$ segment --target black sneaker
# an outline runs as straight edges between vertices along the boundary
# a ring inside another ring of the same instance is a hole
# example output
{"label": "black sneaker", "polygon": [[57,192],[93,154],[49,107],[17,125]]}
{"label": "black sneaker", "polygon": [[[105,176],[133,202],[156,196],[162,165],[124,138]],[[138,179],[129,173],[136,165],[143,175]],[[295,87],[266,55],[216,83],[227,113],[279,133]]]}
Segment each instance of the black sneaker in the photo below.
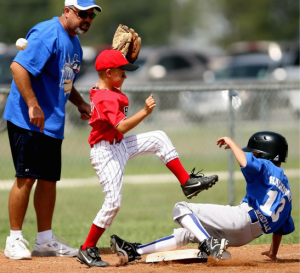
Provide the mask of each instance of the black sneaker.
{"label": "black sneaker", "polygon": [[207,254],[207,256],[211,256],[210,255],[217,259],[221,259],[222,257],[223,252],[226,250],[228,243],[228,241],[229,240],[210,237],[211,238],[206,239],[199,244],[199,250]]}
{"label": "black sneaker", "polygon": [[99,255],[99,251],[97,247],[92,247],[85,249],[87,250],[82,250],[82,245],[79,249],[77,257],[77,261],[81,263],[81,264],[85,264],[89,266],[90,267],[94,266],[97,267],[104,267],[109,266],[109,263],[106,262],[101,259]]}
{"label": "black sneaker", "polygon": [[123,240],[119,237],[117,235],[113,235],[109,237],[111,237],[110,244],[111,248],[113,253],[117,253],[118,256],[123,256],[126,258],[127,262],[131,262],[137,259],[141,259],[141,257],[139,253],[137,253],[137,247],[142,244],[138,243],[130,243]]}
{"label": "black sneaker", "polygon": [[195,196],[200,192],[204,190],[206,190],[210,188],[218,181],[218,177],[217,175],[213,175],[208,177],[205,177],[203,173],[201,173],[202,169],[201,171],[194,174],[195,167],[191,172],[190,176],[185,185],[181,185],[183,192],[188,199],[190,199],[194,196]]}

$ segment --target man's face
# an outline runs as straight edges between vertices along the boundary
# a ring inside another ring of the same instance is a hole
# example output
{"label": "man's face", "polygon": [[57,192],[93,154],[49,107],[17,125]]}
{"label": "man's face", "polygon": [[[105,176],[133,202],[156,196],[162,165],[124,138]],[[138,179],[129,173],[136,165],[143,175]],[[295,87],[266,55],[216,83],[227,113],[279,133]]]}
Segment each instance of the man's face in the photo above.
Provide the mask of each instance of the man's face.
{"label": "man's face", "polygon": [[[94,14],[94,10],[93,8],[83,11],[79,10],[74,7],[70,8],[69,6],[68,9],[68,28],[77,34],[85,34],[89,29],[93,20],[93,19],[89,18]],[[81,17],[82,14],[85,15],[84,17],[87,15],[89,15],[85,18],[84,18]]]}

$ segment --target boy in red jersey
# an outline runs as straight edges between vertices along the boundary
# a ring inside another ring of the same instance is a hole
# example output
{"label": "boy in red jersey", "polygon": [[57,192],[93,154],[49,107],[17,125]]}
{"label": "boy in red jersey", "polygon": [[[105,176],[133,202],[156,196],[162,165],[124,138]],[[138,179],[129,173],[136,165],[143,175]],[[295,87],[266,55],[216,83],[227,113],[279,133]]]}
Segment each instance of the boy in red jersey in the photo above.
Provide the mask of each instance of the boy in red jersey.
{"label": "boy in red jersey", "polygon": [[152,94],[146,99],[144,108],[128,119],[127,117],[129,102],[125,94],[120,91],[123,83],[126,78],[125,71],[134,71],[139,67],[128,62],[121,52],[112,49],[101,52],[97,58],[95,63],[95,67],[98,72],[99,78],[99,82],[92,88],[90,93],[91,111],[91,118],[89,124],[92,128],[89,139],[91,147],[90,159],[105,193],[105,200],[101,209],[94,220],[86,241],[80,248],[78,253],[77,260],[90,266],[104,267],[110,265],[100,259],[98,249],[96,245],[104,231],[110,227],[121,205],[123,173],[128,160],[139,155],[154,153],[159,156],[161,160],[174,174],[178,178],[185,196],[189,199],[204,190],[206,190],[218,181],[218,176],[214,175],[209,177],[202,175],[194,174],[194,169],[190,175],[185,171],[178,158],[178,154],[167,135],[162,131],[155,131],[139,134],[132,135],[124,137],[124,134],[134,128],[144,119],[151,114],[156,104]]}

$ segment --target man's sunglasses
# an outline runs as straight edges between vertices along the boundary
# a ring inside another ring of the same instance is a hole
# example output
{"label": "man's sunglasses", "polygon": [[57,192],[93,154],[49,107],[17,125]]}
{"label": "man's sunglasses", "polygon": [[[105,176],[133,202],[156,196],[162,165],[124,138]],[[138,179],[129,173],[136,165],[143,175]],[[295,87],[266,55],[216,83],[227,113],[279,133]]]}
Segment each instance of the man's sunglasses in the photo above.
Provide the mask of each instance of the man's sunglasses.
{"label": "man's sunglasses", "polygon": [[77,16],[83,19],[86,19],[88,16],[90,19],[94,19],[96,16],[96,14],[94,12],[90,13],[89,13],[86,11],[79,11],[79,12],[75,10],[70,7],[69,7],[73,12],[77,14]]}

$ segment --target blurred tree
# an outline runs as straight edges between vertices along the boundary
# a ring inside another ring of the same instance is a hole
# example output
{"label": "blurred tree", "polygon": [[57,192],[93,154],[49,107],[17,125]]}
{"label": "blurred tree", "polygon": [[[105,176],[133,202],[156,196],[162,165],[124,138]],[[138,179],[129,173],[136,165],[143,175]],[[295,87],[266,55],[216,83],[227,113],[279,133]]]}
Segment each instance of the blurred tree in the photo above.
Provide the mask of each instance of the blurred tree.
{"label": "blurred tree", "polygon": [[5,0],[0,0],[0,42],[9,43],[14,43],[18,38],[25,37],[28,32],[33,26],[42,21],[49,19],[56,15],[54,15],[50,8],[50,3],[53,0],[21,0],[17,1]]}
{"label": "blurred tree", "polygon": [[[143,43],[148,44],[164,44],[168,43],[171,25],[170,16],[170,8],[172,0],[163,1],[159,0],[146,1],[128,0],[100,1],[96,0],[96,3],[100,5],[103,9],[103,13],[98,13],[88,34],[80,37],[81,41],[83,45],[89,45],[110,44],[114,33],[119,23],[122,23],[134,27],[139,34],[143,37]],[[13,2],[9,0],[0,0],[0,42],[13,43],[20,37],[24,37],[33,26],[38,23],[50,19],[55,16],[61,16],[64,5],[64,0],[18,0]]]}
{"label": "blurred tree", "polygon": [[[109,1],[95,0],[103,9],[103,13],[98,13],[87,35],[80,36],[81,44],[87,46],[111,44],[112,38],[118,24],[122,23],[134,28],[143,39],[143,45],[183,44],[188,45],[198,43],[203,43],[203,39],[210,40],[210,44],[218,44],[225,46],[235,41],[248,40],[292,40],[297,38],[299,33],[299,1],[291,0],[260,0],[244,2],[237,0],[153,0],[149,1],[141,0],[115,0]],[[24,37],[35,24],[61,15],[63,10],[64,0],[0,0],[0,42],[13,43],[20,37]]]}
{"label": "blurred tree", "polygon": [[112,1],[95,1],[103,8],[103,12],[96,17],[88,34],[81,38],[82,43],[97,45],[95,44],[111,44],[113,36],[117,28],[120,23],[127,25],[135,29],[143,39],[143,44],[166,44],[168,41],[170,30],[170,11],[169,4],[171,0],[164,1],[158,0],[145,1],[129,0],[116,0]]}
{"label": "blurred tree", "polygon": [[299,1],[291,0],[270,0],[248,1],[232,0],[223,0],[219,2],[219,8],[229,23],[228,28],[228,33],[217,41],[222,45],[227,45],[233,42],[242,40],[246,41],[255,40],[272,40],[276,41],[295,40],[299,38]]}

